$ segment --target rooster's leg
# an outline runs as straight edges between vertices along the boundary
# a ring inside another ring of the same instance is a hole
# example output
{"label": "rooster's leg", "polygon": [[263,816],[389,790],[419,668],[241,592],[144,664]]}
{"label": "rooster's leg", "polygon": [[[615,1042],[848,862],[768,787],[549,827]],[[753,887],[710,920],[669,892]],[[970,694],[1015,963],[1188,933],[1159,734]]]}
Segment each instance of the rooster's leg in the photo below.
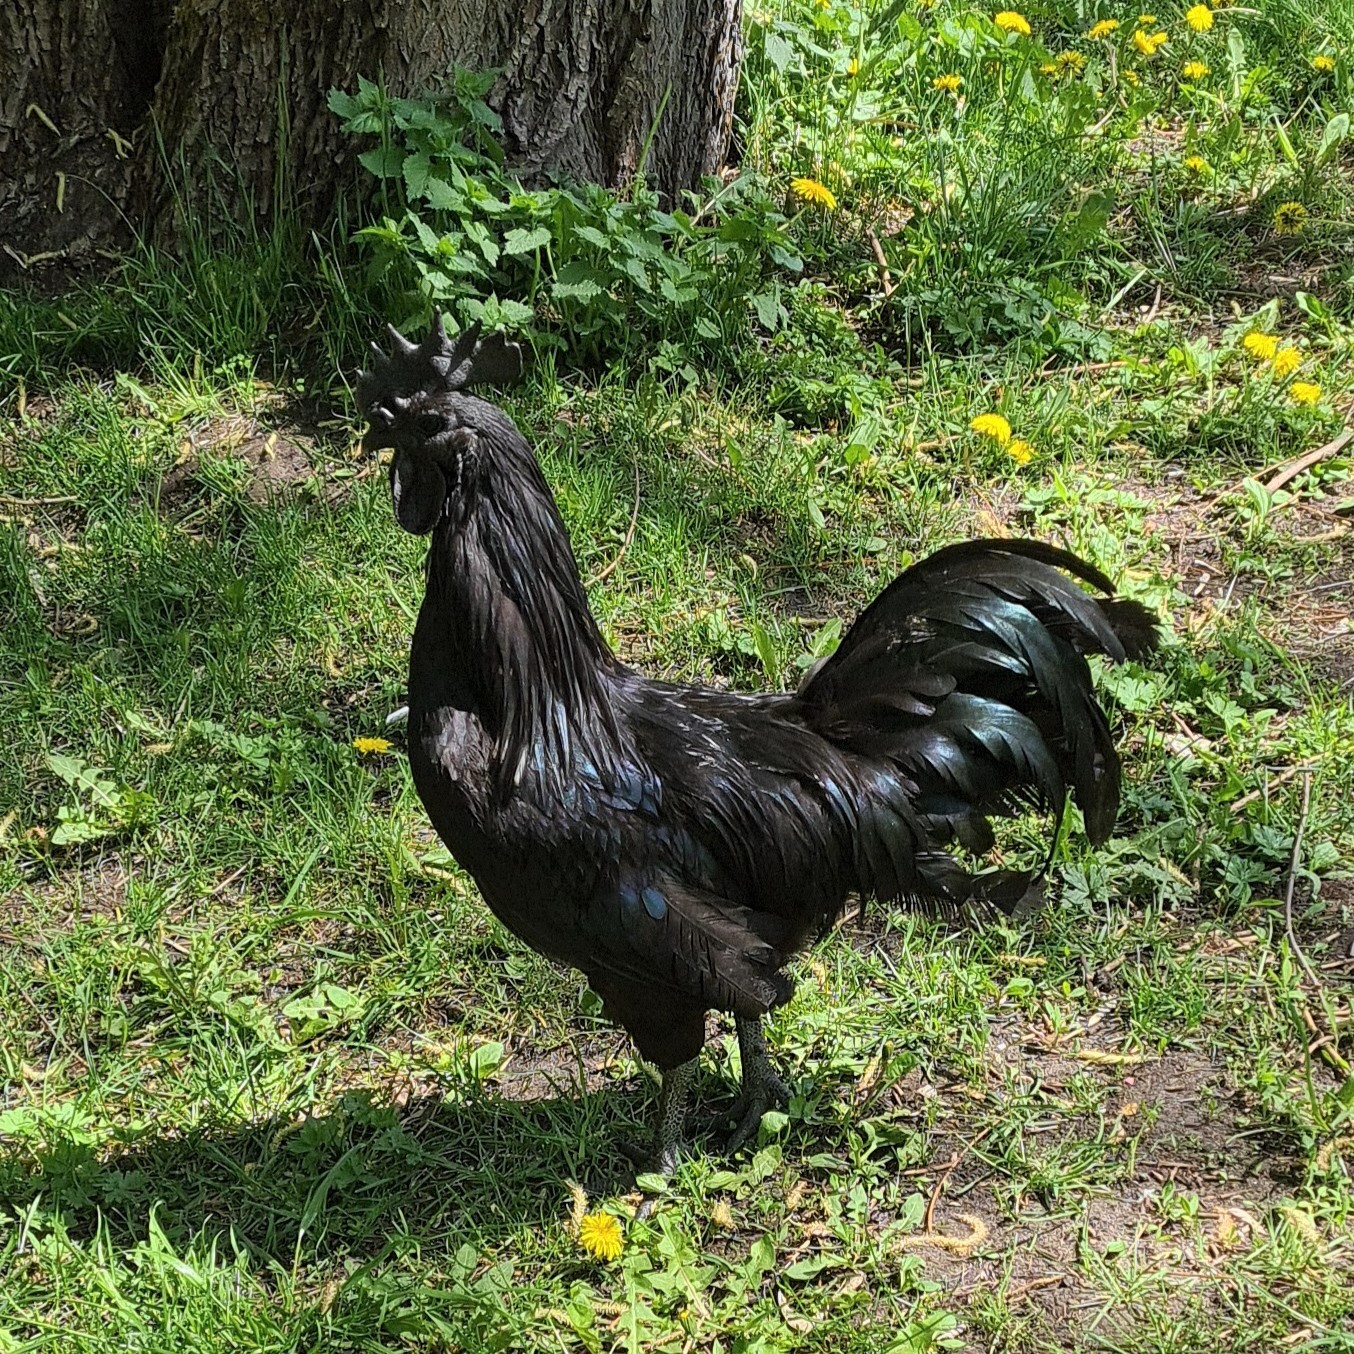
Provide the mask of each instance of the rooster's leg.
{"label": "rooster's leg", "polygon": [[689,1095],[697,1070],[698,1059],[693,1059],[663,1072],[653,1146],[654,1170],[665,1176],[673,1173],[683,1144]]}
{"label": "rooster's leg", "polygon": [[696,1074],[698,1059],[694,1059],[663,1071],[653,1137],[649,1144],[621,1143],[622,1149],[641,1173],[651,1172],[669,1177],[675,1170],[683,1145],[689,1095]]}
{"label": "rooster's leg", "polygon": [[762,1117],[768,1110],[789,1105],[790,1089],[772,1066],[760,1019],[735,1016],[742,1069],[742,1092],[733,1112],[738,1122],[727,1144],[727,1151],[734,1152],[758,1132]]}

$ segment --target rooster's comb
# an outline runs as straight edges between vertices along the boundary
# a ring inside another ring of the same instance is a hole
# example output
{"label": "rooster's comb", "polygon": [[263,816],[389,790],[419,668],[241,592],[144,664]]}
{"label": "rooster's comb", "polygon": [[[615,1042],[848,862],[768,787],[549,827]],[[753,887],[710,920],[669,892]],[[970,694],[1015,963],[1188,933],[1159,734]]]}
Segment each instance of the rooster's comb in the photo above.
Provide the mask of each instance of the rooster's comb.
{"label": "rooster's comb", "polygon": [[421,343],[412,343],[392,325],[386,326],[393,348],[389,354],[372,342],[370,365],[360,372],[357,390],[358,405],[365,413],[376,405],[400,400],[418,392],[455,392],[477,384],[508,384],[521,379],[523,363],[521,346],[497,333],[481,340],[478,325],[471,327],[454,340],[448,337],[440,310],[435,310],[431,330]]}

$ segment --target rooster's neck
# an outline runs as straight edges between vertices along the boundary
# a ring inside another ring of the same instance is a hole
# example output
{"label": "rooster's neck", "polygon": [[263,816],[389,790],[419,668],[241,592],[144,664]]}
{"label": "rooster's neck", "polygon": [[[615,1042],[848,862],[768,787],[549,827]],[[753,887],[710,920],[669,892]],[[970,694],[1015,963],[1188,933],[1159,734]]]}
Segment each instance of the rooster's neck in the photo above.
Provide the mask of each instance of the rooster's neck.
{"label": "rooster's neck", "polygon": [[411,667],[411,706],[454,705],[476,715],[493,743],[494,772],[501,790],[508,794],[530,773],[558,782],[572,775],[581,757],[599,770],[623,758],[622,739],[613,705],[613,679],[621,669],[591,614],[565,527],[533,453],[522,443],[495,456],[494,471],[462,513],[451,513],[435,531],[428,562],[427,588],[415,635]]}

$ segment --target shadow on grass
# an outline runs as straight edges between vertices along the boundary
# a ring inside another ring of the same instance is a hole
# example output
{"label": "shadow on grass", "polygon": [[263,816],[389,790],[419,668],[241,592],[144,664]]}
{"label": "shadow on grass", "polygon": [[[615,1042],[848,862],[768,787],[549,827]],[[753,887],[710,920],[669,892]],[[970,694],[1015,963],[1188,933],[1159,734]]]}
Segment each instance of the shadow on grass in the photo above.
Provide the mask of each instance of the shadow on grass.
{"label": "shadow on grass", "polygon": [[632,1125],[617,1121],[625,1112],[647,1108],[647,1097],[618,1094],[614,1089],[520,1103],[476,1090],[454,1101],[435,1092],[401,1106],[377,1102],[368,1091],[347,1092],[330,1113],[168,1131],[153,1125],[111,1150],[73,1135],[0,1148],[0,1209],[18,1212],[40,1198],[44,1212],[60,1212],[69,1235],[86,1237],[101,1228],[114,1247],[132,1247],[144,1238],[150,1213],[173,1244],[226,1236],[258,1262],[290,1268],[338,1253],[374,1257],[399,1238],[453,1251],[466,1239],[478,1246],[563,1218],[571,1179],[596,1192],[623,1190],[633,1179],[633,1169],[617,1148]]}

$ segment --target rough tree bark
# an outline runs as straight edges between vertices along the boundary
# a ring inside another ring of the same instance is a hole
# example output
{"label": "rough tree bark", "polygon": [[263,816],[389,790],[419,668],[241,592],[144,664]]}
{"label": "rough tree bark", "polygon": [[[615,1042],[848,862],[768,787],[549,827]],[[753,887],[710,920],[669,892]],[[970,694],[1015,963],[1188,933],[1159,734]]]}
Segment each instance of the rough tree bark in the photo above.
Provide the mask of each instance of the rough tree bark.
{"label": "rough tree bark", "polygon": [[454,66],[501,71],[490,100],[503,116],[507,151],[524,178],[554,172],[618,186],[635,175],[651,136],[644,172],[670,199],[719,166],[727,148],[741,44],[741,0],[407,0],[302,0],[281,6],[273,0],[4,0],[0,7],[0,278],[51,264],[76,265],[164,215],[166,203],[186,201],[194,212],[219,210],[266,220],[282,207],[306,227],[320,223],[352,176],[353,153],[324,104],[329,88],[355,89],[358,74],[382,81],[392,94],[417,95],[438,89]]}

